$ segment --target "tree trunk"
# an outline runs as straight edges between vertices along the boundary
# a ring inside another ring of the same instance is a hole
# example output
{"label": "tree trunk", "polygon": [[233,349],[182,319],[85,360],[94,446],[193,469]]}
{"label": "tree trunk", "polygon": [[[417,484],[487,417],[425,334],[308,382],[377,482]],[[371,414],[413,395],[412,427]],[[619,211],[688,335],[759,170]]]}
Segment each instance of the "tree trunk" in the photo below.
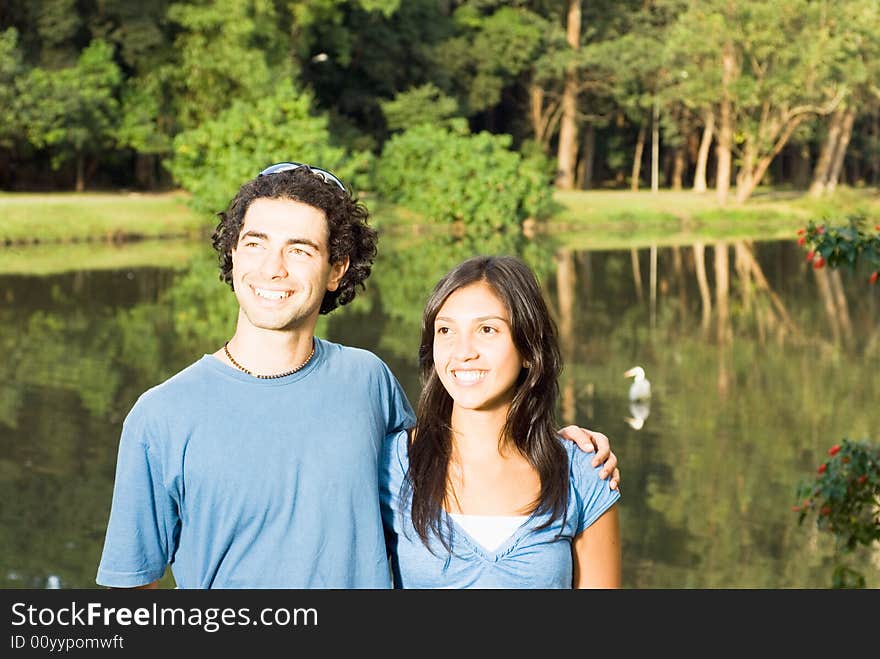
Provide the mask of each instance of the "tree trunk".
{"label": "tree trunk", "polygon": [[75,157],[76,161],[76,177],[75,190],[78,192],[83,192],[85,188],[85,157],[81,152],[77,152]]}
{"label": "tree trunk", "polygon": [[705,123],[698,152],[694,177],[693,192],[704,193],[707,189],[707,181],[706,176],[709,152],[713,136],[715,121],[715,113],[710,109],[706,112]]}
{"label": "tree trunk", "polygon": [[582,143],[582,147],[577,169],[577,185],[578,189],[591,189],[593,186],[593,176],[595,145],[595,135],[596,133],[594,124],[588,124],[585,129]]}
{"label": "tree trunk", "polygon": [[652,165],[651,174],[651,189],[655,194],[659,189],[659,125],[660,115],[659,102],[655,94],[652,112],[652,157],[651,161]]}
{"label": "tree trunk", "polygon": [[830,115],[827,135],[821,146],[819,155],[814,169],[813,176],[809,191],[810,196],[819,197],[824,194],[829,177],[833,155],[837,147],[843,120],[843,110],[838,110]]}
{"label": "tree trunk", "polygon": [[833,192],[836,188],[839,179],[849,142],[850,142],[855,115],[855,110],[850,108],[845,111],[842,123],[841,129],[834,152],[826,186],[827,192]]}
{"label": "tree trunk", "polygon": [[639,128],[632,167],[631,186],[631,191],[638,191],[640,180],[640,171],[643,151],[644,147],[646,132],[644,125]]}
{"label": "tree trunk", "polygon": [[683,146],[680,146],[675,149],[674,156],[674,160],[671,184],[672,189],[676,191],[682,190],[682,182],[686,161],[685,157],[686,153]]}
{"label": "tree trunk", "polygon": [[[578,147],[577,107],[578,101],[578,76],[576,68],[572,65],[567,69],[562,101],[562,113],[557,155],[557,172],[556,187],[560,189],[567,190],[574,189],[575,171]],[[567,41],[570,47],[575,51],[579,50],[581,26],[581,0],[569,0],[567,14]]]}
{"label": "tree trunk", "polygon": [[729,195],[732,164],[733,123],[731,93],[730,88],[734,79],[736,66],[733,45],[729,42],[724,44],[722,55],[722,82],[721,99],[719,107],[719,131],[716,149],[717,159],[716,192],[717,199],[720,204],[725,204]]}
{"label": "tree trunk", "polygon": [[788,141],[795,130],[806,117],[806,115],[800,115],[789,120],[773,148],[769,153],[759,158],[751,171],[746,172],[743,178],[743,186],[738,186],[736,198],[738,202],[743,202],[749,198],[762,179],[772,161],[785,145]]}
{"label": "tree trunk", "polygon": [[799,189],[808,189],[810,180],[810,156],[809,145],[806,143],[801,143],[794,151],[792,157],[793,165],[792,163],[791,179],[794,186]]}

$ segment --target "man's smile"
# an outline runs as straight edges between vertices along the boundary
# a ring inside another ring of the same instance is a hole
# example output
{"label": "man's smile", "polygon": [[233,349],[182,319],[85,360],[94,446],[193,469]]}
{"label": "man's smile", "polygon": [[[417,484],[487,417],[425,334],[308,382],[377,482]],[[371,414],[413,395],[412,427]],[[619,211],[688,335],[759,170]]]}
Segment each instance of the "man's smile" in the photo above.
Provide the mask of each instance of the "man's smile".
{"label": "man's smile", "polygon": [[274,301],[286,299],[288,297],[293,294],[291,290],[280,290],[260,288],[251,285],[251,288],[257,296],[265,299]]}

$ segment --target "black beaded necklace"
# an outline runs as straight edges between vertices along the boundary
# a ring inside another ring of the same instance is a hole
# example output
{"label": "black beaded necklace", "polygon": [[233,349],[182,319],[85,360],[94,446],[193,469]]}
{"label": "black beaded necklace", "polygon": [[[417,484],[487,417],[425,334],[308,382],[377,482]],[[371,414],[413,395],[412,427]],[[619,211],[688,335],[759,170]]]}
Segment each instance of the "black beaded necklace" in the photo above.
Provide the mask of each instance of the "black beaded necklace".
{"label": "black beaded necklace", "polygon": [[228,348],[228,340],[224,345],[224,350],[227,357],[235,367],[247,374],[260,379],[275,379],[285,377],[293,374],[299,371],[309,363],[315,352],[315,344],[313,339],[311,352],[305,361],[298,366],[288,371],[282,373],[271,375],[256,374],[239,364],[232,356]]}

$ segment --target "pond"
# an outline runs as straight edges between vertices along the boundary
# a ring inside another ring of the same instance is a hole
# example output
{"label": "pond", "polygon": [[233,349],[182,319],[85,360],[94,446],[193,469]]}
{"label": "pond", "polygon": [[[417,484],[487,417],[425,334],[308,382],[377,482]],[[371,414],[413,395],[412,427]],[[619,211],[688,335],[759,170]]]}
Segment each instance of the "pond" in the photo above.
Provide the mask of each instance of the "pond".
{"label": "pond", "polygon": [[[559,326],[565,361],[558,418],[607,433],[620,460],[624,588],[827,588],[836,559],[830,536],[798,521],[793,509],[798,482],[812,478],[830,446],[845,438],[880,441],[880,331],[878,297],[867,285],[867,272],[812,270],[793,240],[746,241],[621,249],[567,249],[546,236],[518,250],[537,270]],[[140,393],[221,345],[234,326],[234,296],[217,279],[214,255],[203,246],[188,246],[190,257],[167,267],[142,265],[30,275],[0,274],[0,374],[0,588],[92,588],[108,516],[121,422]],[[416,358],[421,308],[433,283],[448,267],[474,252],[506,250],[504,245],[436,238],[416,233],[383,237],[373,274],[355,302],[319,320],[319,336],[373,350],[391,366],[414,402],[419,392]],[[880,587],[880,552],[876,544],[847,557],[847,564],[865,574],[869,587]],[[653,388],[649,406],[628,403],[626,369],[642,365]]]}

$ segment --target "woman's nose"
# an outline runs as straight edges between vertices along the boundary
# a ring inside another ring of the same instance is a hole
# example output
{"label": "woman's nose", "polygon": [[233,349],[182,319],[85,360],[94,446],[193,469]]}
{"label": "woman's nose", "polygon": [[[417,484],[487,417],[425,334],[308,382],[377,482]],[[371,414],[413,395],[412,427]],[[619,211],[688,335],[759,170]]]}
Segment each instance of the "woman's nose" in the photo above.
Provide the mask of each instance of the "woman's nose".
{"label": "woman's nose", "polygon": [[454,355],[456,359],[461,360],[474,359],[478,354],[474,338],[469,332],[461,332],[456,338],[454,348]]}

